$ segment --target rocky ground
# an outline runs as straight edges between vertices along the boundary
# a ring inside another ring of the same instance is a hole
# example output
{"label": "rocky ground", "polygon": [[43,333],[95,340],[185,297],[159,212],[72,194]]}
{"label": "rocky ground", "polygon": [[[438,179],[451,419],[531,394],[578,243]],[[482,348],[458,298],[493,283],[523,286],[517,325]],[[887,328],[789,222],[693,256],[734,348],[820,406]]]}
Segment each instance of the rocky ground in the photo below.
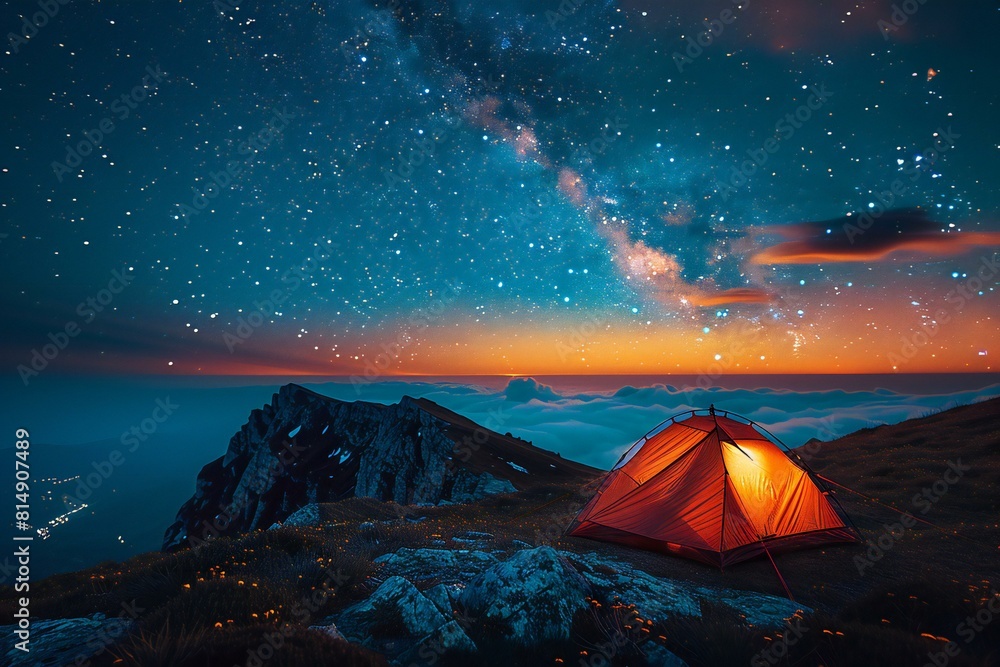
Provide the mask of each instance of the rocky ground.
{"label": "rocky ground", "polygon": [[[212,539],[191,548],[150,554],[44,580],[32,587],[33,651],[29,662],[11,651],[9,664],[224,665],[392,664],[397,665],[747,665],[992,665],[1000,656],[1000,600],[995,599],[998,574],[997,482],[1000,471],[1000,401],[991,401],[892,426],[863,431],[831,443],[814,443],[801,451],[818,471],[879,502],[844,491],[838,496],[862,530],[867,543],[781,554],[775,559],[796,601],[788,600],[769,561],[751,561],[720,572],[699,563],[562,535],[592,489],[586,469],[562,479],[536,479],[514,492],[484,495],[468,503],[404,504],[364,496],[307,504],[264,529]],[[9,587],[0,592],[0,612],[9,618],[17,598]],[[934,525],[901,526],[902,516],[884,505],[892,505]],[[492,459],[498,474],[514,454],[509,450]],[[488,455],[473,474],[487,473]]]}

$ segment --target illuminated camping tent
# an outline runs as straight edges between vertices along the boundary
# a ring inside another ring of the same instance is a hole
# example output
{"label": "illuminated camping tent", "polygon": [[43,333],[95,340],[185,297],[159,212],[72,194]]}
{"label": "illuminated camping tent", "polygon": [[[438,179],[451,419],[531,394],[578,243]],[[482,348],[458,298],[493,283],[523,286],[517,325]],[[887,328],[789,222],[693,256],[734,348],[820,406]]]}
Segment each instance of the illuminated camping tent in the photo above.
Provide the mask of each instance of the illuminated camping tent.
{"label": "illuminated camping tent", "polygon": [[706,415],[693,411],[672,417],[639,440],[623,455],[567,531],[570,535],[626,544],[635,547],[680,555],[722,567],[764,554],[823,544],[855,541],[857,532],[847,526],[804,463],[793,462],[761,427],[731,413],[716,413],[713,407]]}

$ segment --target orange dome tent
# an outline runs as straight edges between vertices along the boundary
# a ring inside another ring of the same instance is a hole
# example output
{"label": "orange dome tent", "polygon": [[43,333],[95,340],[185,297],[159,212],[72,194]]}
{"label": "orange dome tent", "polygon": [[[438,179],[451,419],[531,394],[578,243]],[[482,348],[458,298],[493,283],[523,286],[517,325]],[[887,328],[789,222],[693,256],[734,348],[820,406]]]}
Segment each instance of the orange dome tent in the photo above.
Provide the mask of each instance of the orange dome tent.
{"label": "orange dome tent", "polygon": [[640,548],[680,555],[722,567],[764,554],[823,544],[856,541],[856,530],[849,528],[804,462],[795,463],[775,443],[776,439],[755,423],[727,412],[716,413],[713,405],[706,415],[693,411],[674,416],[640,439],[623,455],[567,531],[569,535],[619,543]]}

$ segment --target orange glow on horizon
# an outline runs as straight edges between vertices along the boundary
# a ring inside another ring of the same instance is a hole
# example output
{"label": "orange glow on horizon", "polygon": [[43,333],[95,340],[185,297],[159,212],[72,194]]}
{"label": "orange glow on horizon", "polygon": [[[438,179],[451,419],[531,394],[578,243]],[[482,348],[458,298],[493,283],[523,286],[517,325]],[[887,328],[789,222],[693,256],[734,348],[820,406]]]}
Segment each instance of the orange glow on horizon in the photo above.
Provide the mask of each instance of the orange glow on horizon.
{"label": "orange glow on horizon", "polygon": [[[876,325],[871,308],[858,306],[848,313],[833,311],[812,315],[812,325],[798,321],[755,323],[739,320],[721,322],[707,334],[697,326],[678,331],[676,321],[663,325],[582,321],[527,328],[516,326],[503,327],[444,326],[425,332],[426,337],[392,357],[381,342],[365,344],[354,359],[310,363],[305,361],[266,368],[262,365],[203,365],[201,371],[178,367],[174,372],[211,372],[239,375],[338,375],[374,378],[425,376],[633,375],[662,374],[722,376],[740,374],[864,374],[877,373],[992,372],[989,356],[979,356],[982,347],[996,329],[990,312],[956,314],[941,330],[941,336],[930,336],[911,358],[906,357],[904,338],[922,343],[919,317],[901,307],[882,305],[878,309],[878,322],[893,321],[897,326]],[[892,356],[903,361],[893,368]],[[839,328],[852,334],[834,333]],[[844,319],[857,324],[844,326]]]}

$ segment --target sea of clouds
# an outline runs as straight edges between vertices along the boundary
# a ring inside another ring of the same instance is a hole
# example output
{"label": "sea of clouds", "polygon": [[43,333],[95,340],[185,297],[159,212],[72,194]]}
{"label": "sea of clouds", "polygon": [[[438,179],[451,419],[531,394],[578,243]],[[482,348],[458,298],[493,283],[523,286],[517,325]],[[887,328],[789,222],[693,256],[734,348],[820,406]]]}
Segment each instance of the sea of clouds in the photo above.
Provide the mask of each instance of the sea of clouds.
{"label": "sea of clouds", "polygon": [[530,378],[512,378],[502,390],[467,384],[386,381],[362,385],[343,383],[303,384],[319,393],[343,400],[363,400],[391,403],[406,395],[428,399],[478,422],[502,423],[496,430],[509,432],[567,457],[603,469],[610,468],[630,445],[661,422],[680,412],[715,405],[718,410],[731,411],[763,425],[790,447],[798,447],[813,438],[828,441],[866,427],[900,422],[957,406],[1000,396],[1000,385],[951,393],[911,394],[881,389],[866,391],[798,391],[771,389],[678,388],[661,384],[639,387],[625,385],[615,391],[564,393]]}

